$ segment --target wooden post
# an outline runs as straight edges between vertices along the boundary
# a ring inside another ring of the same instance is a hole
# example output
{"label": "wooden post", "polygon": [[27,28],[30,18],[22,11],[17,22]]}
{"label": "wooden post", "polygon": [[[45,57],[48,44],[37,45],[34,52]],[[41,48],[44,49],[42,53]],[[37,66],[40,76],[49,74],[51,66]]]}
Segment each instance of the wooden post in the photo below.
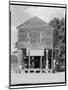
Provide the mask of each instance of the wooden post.
{"label": "wooden post", "polygon": [[46,69],[48,69],[48,50],[46,50]]}
{"label": "wooden post", "polygon": [[55,57],[53,61],[53,68],[55,68],[56,58],[57,50],[55,48]]}
{"label": "wooden post", "polygon": [[40,69],[42,69],[42,56],[40,56]]}
{"label": "wooden post", "polygon": [[18,49],[18,64],[19,70],[22,70],[22,50]]}
{"label": "wooden post", "polygon": [[22,67],[24,70],[24,60],[23,49],[22,52]]}
{"label": "wooden post", "polygon": [[28,51],[29,61],[29,70],[30,68],[30,50]]}
{"label": "wooden post", "polygon": [[51,62],[51,72],[53,69],[53,50],[52,48],[52,52],[51,55],[52,53]]}

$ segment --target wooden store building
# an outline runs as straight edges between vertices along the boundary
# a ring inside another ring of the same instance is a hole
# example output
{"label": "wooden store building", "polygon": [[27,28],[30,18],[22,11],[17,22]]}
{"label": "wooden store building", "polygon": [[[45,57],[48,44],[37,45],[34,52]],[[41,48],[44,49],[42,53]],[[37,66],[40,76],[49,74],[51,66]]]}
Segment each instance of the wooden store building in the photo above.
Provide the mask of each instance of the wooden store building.
{"label": "wooden store building", "polygon": [[53,68],[53,32],[54,28],[53,27],[49,25],[44,21],[38,17],[34,17],[28,20],[24,23],[18,26],[17,25],[18,35],[18,63],[19,69],[23,70],[21,71],[32,72],[45,72],[49,70],[52,70]]}

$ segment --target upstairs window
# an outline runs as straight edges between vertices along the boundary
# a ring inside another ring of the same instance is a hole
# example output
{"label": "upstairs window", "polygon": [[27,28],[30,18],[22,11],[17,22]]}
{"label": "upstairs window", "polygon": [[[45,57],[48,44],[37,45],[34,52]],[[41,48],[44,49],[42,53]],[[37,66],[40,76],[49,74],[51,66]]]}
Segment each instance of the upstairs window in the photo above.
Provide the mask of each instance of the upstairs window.
{"label": "upstairs window", "polygon": [[19,34],[18,38],[19,42],[26,42],[26,44],[29,40],[28,33],[27,31],[20,31]]}
{"label": "upstairs window", "polygon": [[39,43],[40,41],[40,32],[35,31],[31,31],[30,35],[31,37],[31,43]]}

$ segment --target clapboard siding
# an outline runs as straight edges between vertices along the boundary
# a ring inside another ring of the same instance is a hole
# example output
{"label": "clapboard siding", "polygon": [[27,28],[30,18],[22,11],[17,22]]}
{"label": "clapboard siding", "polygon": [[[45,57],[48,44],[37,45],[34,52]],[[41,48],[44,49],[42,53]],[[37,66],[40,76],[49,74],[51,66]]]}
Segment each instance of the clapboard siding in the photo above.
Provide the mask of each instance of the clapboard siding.
{"label": "clapboard siding", "polygon": [[18,47],[21,48],[47,48],[52,49],[53,47],[53,27],[52,27],[42,20],[36,17],[37,18],[33,18],[33,20],[31,17],[31,19],[27,21],[23,24],[17,27],[18,31],[19,29],[18,34]]}

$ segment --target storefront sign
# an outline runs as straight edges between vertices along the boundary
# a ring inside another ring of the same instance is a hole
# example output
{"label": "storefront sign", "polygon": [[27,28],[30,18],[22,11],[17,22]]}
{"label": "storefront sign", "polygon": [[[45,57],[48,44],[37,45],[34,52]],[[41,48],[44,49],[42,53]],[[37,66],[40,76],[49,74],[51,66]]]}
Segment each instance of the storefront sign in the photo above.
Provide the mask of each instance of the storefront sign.
{"label": "storefront sign", "polygon": [[39,50],[33,49],[27,49],[27,55],[28,57],[30,53],[30,56],[44,56],[44,49],[39,49],[41,50],[37,49]]}

